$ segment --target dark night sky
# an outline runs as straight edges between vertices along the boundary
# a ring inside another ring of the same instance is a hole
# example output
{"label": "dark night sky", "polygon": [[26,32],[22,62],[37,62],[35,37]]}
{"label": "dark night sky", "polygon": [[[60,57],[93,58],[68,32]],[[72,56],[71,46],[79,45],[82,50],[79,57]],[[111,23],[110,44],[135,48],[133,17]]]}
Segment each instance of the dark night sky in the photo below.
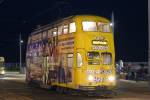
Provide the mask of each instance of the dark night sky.
{"label": "dark night sky", "polygon": [[49,23],[60,18],[66,17],[71,15],[82,14],[91,14],[98,15],[109,18],[110,20],[112,11],[114,12],[115,18],[115,35],[116,57],[116,61],[120,60],[118,59],[122,59],[125,61],[147,61],[148,42],[148,27],[147,0],[0,0],[0,54],[1,56],[5,56],[6,60],[6,62],[19,62],[19,33],[22,33],[22,37],[24,41],[23,48],[23,60],[25,60],[25,54],[26,44],[27,38],[31,31],[33,29],[38,25],[42,25],[48,23]]}

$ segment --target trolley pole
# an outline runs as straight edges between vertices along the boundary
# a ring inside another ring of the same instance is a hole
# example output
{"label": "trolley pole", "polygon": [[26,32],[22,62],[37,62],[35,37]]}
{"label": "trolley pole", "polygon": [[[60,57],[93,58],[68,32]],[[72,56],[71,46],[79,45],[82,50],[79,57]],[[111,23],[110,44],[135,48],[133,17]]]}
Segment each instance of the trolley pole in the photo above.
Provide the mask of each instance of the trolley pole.
{"label": "trolley pole", "polygon": [[150,90],[150,0],[148,0],[148,43],[149,41],[148,46],[148,76],[149,88]]}
{"label": "trolley pole", "polygon": [[115,31],[114,30],[114,12],[112,12],[111,19],[111,23],[112,29],[113,35]]}
{"label": "trolley pole", "polygon": [[20,56],[20,73],[22,73],[22,46],[23,40],[21,38],[21,33],[19,36],[19,50],[20,54],[19,52]]}

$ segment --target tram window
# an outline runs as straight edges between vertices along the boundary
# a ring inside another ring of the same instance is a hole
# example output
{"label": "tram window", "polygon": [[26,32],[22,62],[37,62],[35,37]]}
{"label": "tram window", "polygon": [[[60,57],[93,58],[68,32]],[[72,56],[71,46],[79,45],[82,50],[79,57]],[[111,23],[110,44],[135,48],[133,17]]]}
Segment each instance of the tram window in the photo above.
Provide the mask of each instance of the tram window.
{"label": "tram window", "polygon": [[4,62],[2,61],[0,61],[0,67],[4,67]]}
{"label": "tram window", "polygon": [[102,32],[110,32],[110,25],[111,24],[107,23],[98,22],[98,30]]}
{"label": "tram window", "polygon": [[48,38],[51,38],[52,34],[52,30],[48,30]]}
{"label": "tram window", "polygon": [[47,31],[44,31],[43,34],[43,39],[47,38]]}
{"label": "tram window", "polygon": [[52,34],[53,32],[53,36],[57,36],[57,28],[54,28]]}
{"label": "tram window", "polygon": [[64,25],[63,32],[65,34],[69,33],[68,32],[68,25]]}
{"label": "tram window", "polygon": [[84,31],[97,31],[97,29],[96,22],[91,22],[93,21],[89,22],[91,21],[84,21],[82,22],[83,30]]}
{"label": "tram window", "polygon": [[88,59],[88,64],[91,65],[99,65],[100,63],[100,57],[99,52],[89,52],[87,53]]}
{"label": "tram window", "polygon": [[88,59],[99,59],[100,57],[99,52],[88,52]]}
{"label": "tram window", "polygon": [[63,26],[59,26],[58,29],[58,35],[61,35],[62,33]]}
{"label": "tram window", "polygon": [[68,53],[67,58],[68,67],[71,68],[73,67],[73,54],[69,54]]}
{"label": "tram window", "polygon": [[105,24],[104,27],[103,32],[110,32],[110,25],[109,24]]}
{"label": "tram window", "polygon": [[82,57],[80,53],[77,53],[77,67],[81,67],[83,63],[82,61]]}
{"label": "tram window", "polygon": [[76,31],[76,27],[75,22],[71,23],[70,24],[69,29],[69,33],[75,32]]}
{"label": "tram window", "polygon": [[111,53],[102,53],[103,64],[105,65],[109,65],[112,64],[112,57]]}

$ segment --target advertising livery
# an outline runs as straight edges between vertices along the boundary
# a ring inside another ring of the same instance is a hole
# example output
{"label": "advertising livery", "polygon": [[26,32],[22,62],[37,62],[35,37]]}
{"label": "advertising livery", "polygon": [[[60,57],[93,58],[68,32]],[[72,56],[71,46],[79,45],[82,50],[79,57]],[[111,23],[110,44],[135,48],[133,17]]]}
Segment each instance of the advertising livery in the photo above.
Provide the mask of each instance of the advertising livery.
{"label": "advertising livery", "polygon": [[28,41],[26,57],[27,71],[26,79],[28,83],[36,81],[40,86],[45,86],[54,87],[58,90],[59,89],[65,89],[76,90],[87,91],[100,92],[105,90],[108,91],[112,91],[116,85],[115,74],[115,59],[114,42],[112,30],[110,25],[110,21],[102,17],[91,15],[76,15],[60,20],[48,25],[46,25],[34,30],[29,37]]}

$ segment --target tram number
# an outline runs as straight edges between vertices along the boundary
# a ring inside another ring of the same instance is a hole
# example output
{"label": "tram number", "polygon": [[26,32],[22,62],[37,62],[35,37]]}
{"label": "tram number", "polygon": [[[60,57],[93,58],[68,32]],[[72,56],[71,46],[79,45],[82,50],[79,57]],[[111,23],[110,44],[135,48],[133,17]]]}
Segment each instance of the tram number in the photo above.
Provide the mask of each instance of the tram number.
{"label": "tram number", "polygon": [[99,77],[95,77],[94,81],[97,82],[103,82],[104,78]]}

